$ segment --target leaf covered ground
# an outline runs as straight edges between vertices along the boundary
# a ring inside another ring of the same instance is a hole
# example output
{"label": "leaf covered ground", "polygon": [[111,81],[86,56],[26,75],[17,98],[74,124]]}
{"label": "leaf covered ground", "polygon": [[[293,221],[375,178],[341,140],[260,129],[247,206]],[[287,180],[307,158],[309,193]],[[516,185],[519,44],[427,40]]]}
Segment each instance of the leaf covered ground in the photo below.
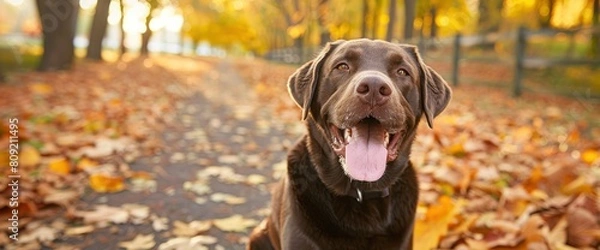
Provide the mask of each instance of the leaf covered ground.
{"label": "leaf covered ground", "polygon": [[[160,56],[102,64],[80,63],[73,71],[53,73],[26,73],[14,75],[7,84],[1,85],[0,114],[2,126],[0,133],[0,166],[2,170],[0,206],[1,227],[10,228],[11,196],[9,158],[10,118],[18,118],[19,151],[18,224],[19,241],[12,241],[10,231],[0,236],[0,245],[7,249],[38,249],[43,246],[55,249],[242,249],[249,232],[268,212],[270,185],[278,180],[285,169],[285,152],[303,132],[299,110],[288,97],[285,81],[295,68],[261,61]],[[422,125],[413,148],[412,159],[418,169],[421,190],[415,234],[416,249],[596,249],[600,241],[599,207],[600,175],[600,119],[597,104],[556,97],[528,94],[519,100],[497,90],[464,85],[454,89],[454,97],[448,109],[436,119],[433,131]]]}

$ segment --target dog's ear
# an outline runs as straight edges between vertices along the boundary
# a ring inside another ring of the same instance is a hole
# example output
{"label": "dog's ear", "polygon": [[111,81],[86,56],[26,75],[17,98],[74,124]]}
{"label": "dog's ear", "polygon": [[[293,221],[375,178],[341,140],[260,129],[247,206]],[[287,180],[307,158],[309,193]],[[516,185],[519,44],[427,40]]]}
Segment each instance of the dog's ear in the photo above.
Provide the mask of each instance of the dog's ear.
{"label": "dog's ear", "polygon": [[335,42],[329,43],[323,48],[317,57],[301,66],[294,74],[292,74],[288,80],[288,90],[292,98],[296,103],[296,104],[302,108],[302,119],[305,120],[308,116],[310,109],[312,100],[317,89],[319,75],[323,64],[325,60],[336,47],[345,41],[340,40]]}
{"label": "dog's ear", "polygon": [[435,71],[430,67],[424,63],[418,51],[417,47],[410,45],[401,45],[401,47],[411,54],[418,64],[420,75],[419,81],[421,86],[421,103],[424,114],[429,127],[433,128],[433,119],[445,109],[451,99],[452,91],[444,79]]}

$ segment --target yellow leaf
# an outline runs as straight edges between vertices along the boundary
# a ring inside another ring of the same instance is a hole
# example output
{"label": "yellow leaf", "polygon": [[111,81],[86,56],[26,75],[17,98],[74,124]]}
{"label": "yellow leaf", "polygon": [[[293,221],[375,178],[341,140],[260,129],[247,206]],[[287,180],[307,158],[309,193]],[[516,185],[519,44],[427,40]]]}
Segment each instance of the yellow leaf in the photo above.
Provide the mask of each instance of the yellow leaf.
{"label": "yellow leaf", "polygon": [[465,155],[466,153],[466,152],[462,143],[460,142],[458,142],[447,147],[445,150],[447,154],[452,155],[457,157],[461,157]]}
{"label": "yellow leaf", "polygon": [[102,174],[92,174],[89,178],[89,184],[92,189],[97,192],[101,193],[114,192],[118,192],[124,190],[124,178],[117,176],[113,176]]}
{"label": "yellow leaf", "polygon": [[415,244],[414,249],[436,249],[438,245],[439,241],[442,236],[447,234],[449,225],[457,214],[465,201],[460,200],[454,203],[449,196],[441,196],[439,200],[438,204],[432,206],[428,209],[424,218],[416,220],[414,232],[414,242]]}
{"label": "yellow leaf", "polygon": [[70,173],[71,169],[70,163],[69,160],[63,157],[60,157],[53,159],[49,162],[48,167],[49,170],[54,173],[65,175]]}
{"label": "yellow leaf", "polygon": [[594,188],[587,176],[581,175],[576,179],[572,181],[566,185],[561,189],[562,193],[566,194],[567,195],[571,195],[583,193],[592,193]]}
{"label": "yellow leaf", "polygon": [[47,95],[52,93],[53,91],[53,89],[51,85],[50,84],[42,83],[37,83],[29,85],[29,88],[32,93],[42,95]]}
{"label": "yellow leaf", "polygon": [[591,164],[596,161],[600,159],[600,152],[596,150],[588,149],[583,152],[581,156],[581,160],[586,163]]}
{"label": "yellow leaf", "polygon": [[41,157],[39,152],[33,147],[29,145],[25,145],[21,150],[20,154],[19,155],[19,165],[23,167],[31,167],[36,165],[40,163]]}

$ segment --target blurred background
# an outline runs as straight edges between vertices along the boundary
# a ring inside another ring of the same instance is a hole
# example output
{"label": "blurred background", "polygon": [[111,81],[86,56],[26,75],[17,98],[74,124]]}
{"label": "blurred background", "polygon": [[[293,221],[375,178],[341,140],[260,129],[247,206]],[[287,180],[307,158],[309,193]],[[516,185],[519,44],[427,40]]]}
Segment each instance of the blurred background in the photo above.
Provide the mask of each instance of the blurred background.
{"label": "blurred background", "polygon": [[[9,233],[0,234],[0,249],[244,249],[249,231],[269,213],[270,187],[286,171],[286,152],[305,131],[300,119],[300,110],[287,94],[286,79],[303,63],[311,59],[329,41],[364,37],[417,45],[424,61],[453,85],[453,101],[436,120],[434,131],[422,125],[410,156],[419,173],[420,199],[415,226],[415,249],[599,249],[600,243],[600,67],[600,0],[0,0],[0,219],[0,228],[8,228],[14,208],[8,199],[18,197],[19,242]],[[10,171],[19,173],[19,192],[9,190]],[[8,148],[18,133],[19,152]],[[18,153],[18,168],[14,167],[14,153]]]}
{"label": "blurred background", "polygon": [[452,0],[448,1],[432,0],[247,0],[62,0],[58,1],[32,0],[0,0],[0,70],[3,78],[15,71],[67,69],[72,65],[74,58],[114,61],[126,54],[133,56],[161,53],[188,55],[240,56],[261,57],[280,62],[298,64],[311,58],[322,45],[329,41],[364,37],[398,42],[418,44],[429,62],[443,63],[441,71],[456,84],[463,82],[508,88],[517,96],[524,90],[551,92],[593,100],[600,97],[600,74],[596,69],[600,61],[600,37],[598,0]]}

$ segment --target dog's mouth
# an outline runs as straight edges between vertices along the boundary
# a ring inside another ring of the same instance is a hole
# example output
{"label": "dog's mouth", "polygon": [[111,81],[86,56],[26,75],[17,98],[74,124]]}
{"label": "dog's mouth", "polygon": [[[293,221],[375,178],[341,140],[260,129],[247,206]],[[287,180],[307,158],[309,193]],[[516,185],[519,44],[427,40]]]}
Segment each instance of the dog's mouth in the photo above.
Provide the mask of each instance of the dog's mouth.
{"label": "dog's mouth", "polygon": [[333,124],[330,125],[332,137],[332,147],[338,156],[341,164],[346,174],[352,179],[361,181],[372,182],[379,180],[383,175],[385,171],[387,162],[395,160],[398,155],[398,148],[400,140],[404,134],[404,130],[397,131],[388,129],[378,120],[372,117],[368,117],[359,121],[354,125],[347,128],[341,128]]}

